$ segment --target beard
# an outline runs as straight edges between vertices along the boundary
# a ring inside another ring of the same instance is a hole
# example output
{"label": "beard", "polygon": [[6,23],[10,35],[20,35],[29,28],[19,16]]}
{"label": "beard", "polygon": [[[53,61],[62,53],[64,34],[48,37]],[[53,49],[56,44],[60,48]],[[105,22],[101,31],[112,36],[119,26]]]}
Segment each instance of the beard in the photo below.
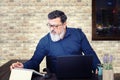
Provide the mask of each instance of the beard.
{"label": "beard", "polygon": [[63,31],[59,34],[57,34],[53,31],[50,32],[50,36],[52,41],[55,42],[56,42],[64,38],[65,32],[65,30],[61,30]]}

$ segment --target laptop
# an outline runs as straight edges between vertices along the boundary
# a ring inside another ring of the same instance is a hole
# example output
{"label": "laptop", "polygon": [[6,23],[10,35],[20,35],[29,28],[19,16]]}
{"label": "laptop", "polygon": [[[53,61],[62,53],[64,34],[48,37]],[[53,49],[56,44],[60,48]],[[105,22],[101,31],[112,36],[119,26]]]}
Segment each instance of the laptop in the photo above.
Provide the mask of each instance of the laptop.
{"label": "laptop", "polygon": [[93,61],[93,57],[89,55],[74,55],[70,56],[62,56],[55,58],[57,59],[56,66],[56,72],[55,73],[58,79],[78,79],[87,78],[85,79],[89,78],[92,78],[93,73],[92,72]]}

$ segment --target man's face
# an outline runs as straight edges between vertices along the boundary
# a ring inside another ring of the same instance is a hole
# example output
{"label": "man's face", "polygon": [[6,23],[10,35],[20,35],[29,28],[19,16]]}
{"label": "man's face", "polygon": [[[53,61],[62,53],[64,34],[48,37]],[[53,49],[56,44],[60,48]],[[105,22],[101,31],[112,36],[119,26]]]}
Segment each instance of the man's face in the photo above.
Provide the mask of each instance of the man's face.
{"label": "man's face", "polygon": [[[66,22],[64,23],[62,23],[60,18],[57,18],[53,19],[49,19],[48,21],[48,25],[50,29],[51,39],[52,37],[53,41],[58,41],[59,40],[63,37],[64,37],[64,35],[66,31]],[[56,40],[54,40],[54,39],[55,39]]]}
{"label": "man's face", "polygon": [[66,22],[64,23],[62,23],[60,18],[56,18],[54,19],[50,19],[49,18],[48,23],[50,30],[50,32],[51,30],[53,34],[62,34],[60,33],[64,30],[66,30]]}

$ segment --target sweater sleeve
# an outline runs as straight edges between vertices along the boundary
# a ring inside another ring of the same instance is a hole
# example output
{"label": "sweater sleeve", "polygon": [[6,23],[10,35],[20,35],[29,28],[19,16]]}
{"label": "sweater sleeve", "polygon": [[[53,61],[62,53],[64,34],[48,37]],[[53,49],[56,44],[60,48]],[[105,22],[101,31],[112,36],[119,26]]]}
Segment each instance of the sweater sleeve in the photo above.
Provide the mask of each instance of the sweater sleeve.
{"label": "sweater sleeve", "polygon": [[100,64],[100,61],[97,55],[93,49],[92,48],[84,33],[80,30],[82,29],[78,29],[80,34],[81,39],[82,51],[85,55],[92,55],[93,57],[93,70],[95,71],[97,69],[97,65]]}
{"label": "sweater sleeve", "polygon": [[39,64],[40,64],[44,57],[47,53],[47,46],[48,48],[47,43],[47,39],[43,38],[39,41],[39,42],[34,53],[34,54],[31,59],[24,63],[23,62],[24,68],[33,69],[37,71],[39,71]]}

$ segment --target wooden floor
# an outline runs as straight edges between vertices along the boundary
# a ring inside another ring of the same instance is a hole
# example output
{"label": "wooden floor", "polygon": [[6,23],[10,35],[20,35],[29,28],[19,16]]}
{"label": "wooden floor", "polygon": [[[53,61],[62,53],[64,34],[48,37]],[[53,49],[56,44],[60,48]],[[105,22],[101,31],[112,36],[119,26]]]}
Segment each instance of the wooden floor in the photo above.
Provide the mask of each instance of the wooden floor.
{"label": "wooden floor", "polygon": [[20,61],[21,62],[25,62],[27,60],[11,60],[7,62],[7,63],[0,67],[0,80],[9,80],[10,72],[10,65],[15,62]]}

